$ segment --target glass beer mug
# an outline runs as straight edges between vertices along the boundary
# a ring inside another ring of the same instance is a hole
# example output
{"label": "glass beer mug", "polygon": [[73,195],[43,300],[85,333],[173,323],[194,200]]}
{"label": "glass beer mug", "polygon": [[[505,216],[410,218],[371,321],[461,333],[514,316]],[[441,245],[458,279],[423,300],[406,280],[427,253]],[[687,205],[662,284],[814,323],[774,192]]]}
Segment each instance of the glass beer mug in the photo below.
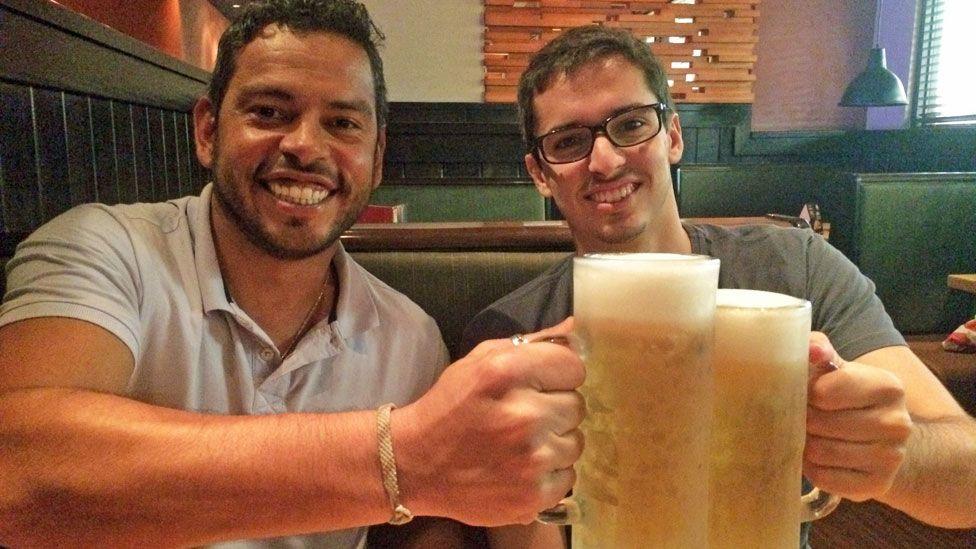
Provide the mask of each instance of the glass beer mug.
{"label": "glass beer mug", "polygon": [[575,345],[585,364],[588,375],[580,390],[586,400],[587,414],[581,426],[586,442],[577,467],[577,480],[572,497],[540,515],[542,522],[573,523],[572,546],[576,549],[617,547],[705,547],[708,537],[708,486],[707,477],[712,391],[712,347],[715,298],[720,261],[704,256],[647,253],[590,255],[574,258],[574,287]]}
{"label": "glass beer mug", "polygon": [[807,400],[811,306],[808,301],[781,294],[761,291],[720,289],[717,294],[714,357],[715,393],[710,472],[710,544],[710,548],[794,548],[799,546],[799,524],[825,516],[838,506],[839,498],[815,489],[801,499],[798,495],[801,484]]}

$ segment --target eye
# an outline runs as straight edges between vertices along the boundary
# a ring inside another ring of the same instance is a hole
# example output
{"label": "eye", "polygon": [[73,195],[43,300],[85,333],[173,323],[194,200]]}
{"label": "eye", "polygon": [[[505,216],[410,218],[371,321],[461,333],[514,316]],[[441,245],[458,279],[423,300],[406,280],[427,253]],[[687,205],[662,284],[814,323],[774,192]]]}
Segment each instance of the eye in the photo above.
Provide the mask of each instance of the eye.
{"label": "eye", "polygon": [[280,122],[288,121],[288,115],[280,109],[266,105],[257,105],[249,109],[250,114],[259,121],[267,123]]}
{"label": "eye", "polygon": [[578,132],[568,132],[564,134],[554,134],[551,139],[548,140],[550,144],[550,148],[555,151],[578,148],[583,144],[583,135]]}
{"label": "eye", "polygon": [[634,132],[639,131],[649,123],[643,116],[637,115],[632,115],[634,116],[624,118],[616,126],[617,130],[625,132]]}
{"label": "eye", "polygon": [[336,118],[331,122],[331,126],[340,130],[347,131],[352,131],[357,130],[362,128],[361,124],[355,120],[348,118]]}

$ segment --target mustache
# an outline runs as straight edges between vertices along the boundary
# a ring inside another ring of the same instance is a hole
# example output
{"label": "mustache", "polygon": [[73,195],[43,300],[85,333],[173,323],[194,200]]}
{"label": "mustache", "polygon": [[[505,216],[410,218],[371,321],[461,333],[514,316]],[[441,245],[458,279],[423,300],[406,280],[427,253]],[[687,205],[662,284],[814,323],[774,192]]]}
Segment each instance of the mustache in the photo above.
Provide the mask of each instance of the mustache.
{"label": "mustache", "polygon": [[269,174],[282,171],[332,180],[338,182],[341,180],[338,171],[332,166],[322,161],[317,161],[304,165],[296,158],[290,155],[281,155],[277,158],[268,158],[262,161],[257,167],[254,174],[258,178],[266,178]]}

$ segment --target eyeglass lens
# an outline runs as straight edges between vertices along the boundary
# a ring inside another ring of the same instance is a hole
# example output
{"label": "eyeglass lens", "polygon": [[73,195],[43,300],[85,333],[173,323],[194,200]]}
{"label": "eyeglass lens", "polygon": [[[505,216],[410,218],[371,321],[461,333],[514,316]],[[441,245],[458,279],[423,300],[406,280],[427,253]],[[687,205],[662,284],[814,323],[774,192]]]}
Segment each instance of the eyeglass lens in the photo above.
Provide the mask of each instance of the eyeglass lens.
{"label": "eyeglass lens", "polygon": [[624,112],[607,120],[605,125],[596,127],[574,127],[544,135],[539,144],[543,156],[549,163],[565,163],[577,161],[590,154],[598,130],[604,130],[608,138],[615,146],[622,147],[632,146],[651,139],[660,131],[661,120],[657,110],[652,106],[646,106]]}

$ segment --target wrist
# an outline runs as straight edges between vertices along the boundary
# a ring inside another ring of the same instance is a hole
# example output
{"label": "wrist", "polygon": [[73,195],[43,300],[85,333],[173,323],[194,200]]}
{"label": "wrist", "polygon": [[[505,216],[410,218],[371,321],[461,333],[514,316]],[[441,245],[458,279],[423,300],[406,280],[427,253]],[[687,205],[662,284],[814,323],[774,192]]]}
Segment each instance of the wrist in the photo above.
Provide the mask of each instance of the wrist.
{"label": "wrist", "polygon": [[393,409],[391,417],[391,433],[395,450],[397,464],[400,501],[416,515],[434,515],[438,514],[430,503],[437,500],[429,495],[432,484],[426,476],[424,464],[427,458],[423,449],[423,434],[414,405],[409,405],[402,408]]}

